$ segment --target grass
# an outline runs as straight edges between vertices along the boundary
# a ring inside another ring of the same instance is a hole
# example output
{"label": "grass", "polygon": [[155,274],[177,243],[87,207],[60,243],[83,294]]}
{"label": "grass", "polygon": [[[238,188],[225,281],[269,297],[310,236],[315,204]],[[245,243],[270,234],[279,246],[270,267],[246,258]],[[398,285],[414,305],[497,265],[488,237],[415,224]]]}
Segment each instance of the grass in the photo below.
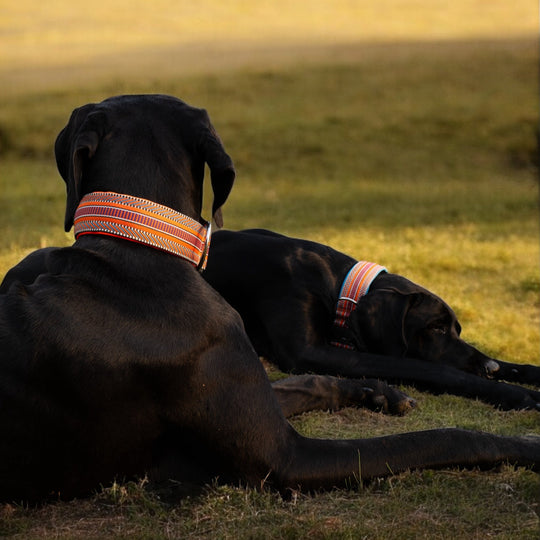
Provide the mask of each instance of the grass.
{"label": "grass", "polygon": [[[335,33],[331,43],[320,36],[325,3],[314,3],[311,20],[299,22],[296,37],[306,48],[285,43],[266,55],[261,34],[258,53],[240,67],[222,60],[217,71],[196,69],[197,59],[206,67],[215,65],[199,50],[186,71],[159,63],[142,76],[134,71],[135,44],[123,38],[120,58],[128,58],[125,66],[110,76],[111,57],[97,71],[88,49],[81,45],[55,56],[55,40],[46,41],[30,62],[28,49],[20,49],[17,58],[9,46],[0,72],[7,82],[0,105],[0,275],[38,246],[71,244],[71,234],[63,232],[64,188],[54,166],[53,140],[75,106],[119,93],[159,91],[174,94],[208,110],[238,169],[238,180],[224,211],[228,228],[263,227],[328,243],[357,257],[374,260],[438,293],[455,308],[464,328],[464,337],[495,357],[518,362],[540,364],[540,238],[535,130],[537,126],[536,43],[525,37],[531,28],[517,14],[529,15],[526,2],[492,2],[484,17],[464,17],[479,4],[471,0],[453,3],[448,12],[455,24],[452,36],[442,36],[449,26],[418,33],[425,24],[440,20],[442,2],[424,3],[426,16],[408,25],[400,21],[396,2],[383,2],[394,22],[388,26],[371,24],[371,43],[348,43],[354,17],[340,14],[343,34]],[[144,482],[107,485],[92,498],[28,508],[14,504],[0,506],[0,535],[26,538],[118,537],[157,538],[185,537],[252,538],[538,538],[540,481],[532,472],[504,467],[497,471],[448,471],[407,473],[354,488],[309,496],[297,492],[287,501],[270,492],[217,484],[183,497],[149,490]],[[403,419],[355,409],[307,414],[292,420],[297,429],[309,436],[338,438],[376,435],[454,425],[504,434],[540,434],[540,419],[534,411],[501,412],[479,402],[451,396],[432,396],[407,388],[420,407]],[[20,27],[12,23],[28,5],[24,0],[3,11],[0,21],[15,29],[5,42],[10,45]],[[174,46],[167,31],[158,39],[141,30],[139,36],[150,52]],[[52,1],[31,20],[37,35],[46,27],[43,21],[65,3]],[[29,76],[41,79],[30,87],[21,86],[13,58],[28,66]],[[247,24],[261,14],[259,7],[244,11],[240,20]],[[92,44],[92,25],[85,21],[79,34]],[[70,68],[83,52],[86,75]],[[104,25],[103,13],[98,5],[91,19]],[[245,29],[235,34],[240,45],[250,38]],[[217,28],[203,25],[201,38],[208,38]],[[510,25],[501,39],[491,39],[502,26]],[[373,8],[365,7],[363,16],[374,21]],[[64,38],[69,40],[75,27],[68,26]],[[104,50],[113,37],[105,32]],[[268,24],[276,32],[280,21]]]}
{"label": "grass", "polygon": [[[26,538],[72,538],[76,537],[153,538],[349,538],[400,539],[425,538],[434,539],[457,538],[483,539],[489,537],[512,539],[537,539],[537,517],[529,501],[534,500],[537,483],[533,473],[518,474],[505,466],[496,476],[473,472],[465,475],[455,471],[413,473],[374,483],[362,489],[361,493],[351,490],[337,490],[312,497],[299,494],[287,502],[272,492],[259,492],[223,486],[209,486],[198,496],[181,500],[173,505],[165,504],[138,484],[130,484],[105,490],[92,500],[71,502],[34,510],[13,509],[10,516],[11,532]],[[493,513],[491,505],[495,499],[499,501],[498,513]],[[23,525],[22,513],[27,519]],[[380,516],[394,516],[387,519]]]}

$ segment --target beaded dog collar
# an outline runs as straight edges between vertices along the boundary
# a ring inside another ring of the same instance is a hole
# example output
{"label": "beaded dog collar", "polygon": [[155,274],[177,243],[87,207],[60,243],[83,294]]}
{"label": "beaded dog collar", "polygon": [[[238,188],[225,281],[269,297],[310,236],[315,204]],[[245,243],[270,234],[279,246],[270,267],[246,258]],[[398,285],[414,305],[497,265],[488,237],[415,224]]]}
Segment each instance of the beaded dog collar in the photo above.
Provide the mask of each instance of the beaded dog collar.
{"label": "beaded dog collar", "polygon": [[211,234],[211,227],[209,223],[202,225],[197,221],[167,207],[148,200],[112,192],[93,192],[83,197],[75,213],[74,226],[75,237],[91,234],[99,234],[117,237],[144,244],[173,254],[187,260],[202,272],[206,266]]}
{"label": "beaded dog collar", "polygon": [[[363,261],[358,261],[348,273],[342,285],[336,309],[336,316],[334,322],[334,326],[340,328],[348,328],[348,319],[350,315],[354,310],[359,300],[362,296],[366,295],[372,282],[378,274],[386,270],[386,268],[377,264]],[[330,342],[334,346],[347,349],[354,349],[355,347],[344,341],[336,341]]]}

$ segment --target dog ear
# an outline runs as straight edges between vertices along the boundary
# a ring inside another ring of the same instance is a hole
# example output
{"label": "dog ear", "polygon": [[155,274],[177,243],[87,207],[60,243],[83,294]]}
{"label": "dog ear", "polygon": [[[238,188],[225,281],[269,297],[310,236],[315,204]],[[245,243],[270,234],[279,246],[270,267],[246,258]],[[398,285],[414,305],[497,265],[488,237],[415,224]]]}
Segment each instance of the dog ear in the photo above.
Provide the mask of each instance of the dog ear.
{"label": "dog ear", "polygon": [[369,293],[360,299],[357,310],[358,314],[360,331],[370,350],[376,352],[397,357],[402,357],[406,355],[408,348],[407,315],[410,309],[421,301],[422,293],[403,293],[391,288],[384,288]]}
{"label": "dog ear", "polygon": [[210,125],[203,140],[202,149],[204,159],[209,166],[211,173],[211,181],[214,197],[212,208],[213,218],[218,228],[223,227],[223,221],[221,209],[227,198],[232,188],[236,174],[232,160],[226,152],[222,143],[214,128]]}
{"label": "dog ear", "polygon": [[72,227],[75,212],[83,195],[82,185],[83,173],[88,162],[93,156],[105,131],[105,114],[101,112],[92,112],[95,106],[93,103],[74,110],[68,123],[58,136],[55,145],[55,153],[58,169],[66,184],[67,193],[65,223],[65,230],[69,231]]}
{"label": "dog ear", "polygon": [[396,317],[396,320],[401,322],[402,350],[402,356],[405,356],[408,350],[409,335],[416,330],[414,323],[411,325],[410,317],[408,318],[410,310],[421,304],[425,296],[423,293],[419,292],[405,294],[401,307],[397,309],[399,312]]}

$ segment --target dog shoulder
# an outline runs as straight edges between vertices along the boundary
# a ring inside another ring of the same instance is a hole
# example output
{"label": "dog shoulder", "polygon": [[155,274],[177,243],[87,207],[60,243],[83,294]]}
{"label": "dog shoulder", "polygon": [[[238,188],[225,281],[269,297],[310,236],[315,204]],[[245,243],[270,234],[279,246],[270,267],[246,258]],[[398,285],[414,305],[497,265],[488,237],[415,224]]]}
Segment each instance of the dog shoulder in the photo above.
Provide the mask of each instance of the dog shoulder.
{"label": "dog shoulder", "polygon": [[16,265],[7,272],[0,286],[0,294],[5,293],[16,282],[26,285],[33,283],[38,276],[49,271],[48,268],[48,259],[50,254],[59,248],[48,247],[37,250],[29,254]]}

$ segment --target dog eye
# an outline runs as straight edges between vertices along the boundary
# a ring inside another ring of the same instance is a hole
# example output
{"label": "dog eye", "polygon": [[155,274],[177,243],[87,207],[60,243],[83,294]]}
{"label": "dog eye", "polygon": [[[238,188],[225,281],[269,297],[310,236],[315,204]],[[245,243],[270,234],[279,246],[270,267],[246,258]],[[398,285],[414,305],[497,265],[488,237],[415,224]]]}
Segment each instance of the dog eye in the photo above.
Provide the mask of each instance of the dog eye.
{"label": "dog eye", "polygon": [[432,332],[437,334],[444,335],[446,334],[448,329],[446,327],[442,326],[434,326],[429,329],[432,331]]}

